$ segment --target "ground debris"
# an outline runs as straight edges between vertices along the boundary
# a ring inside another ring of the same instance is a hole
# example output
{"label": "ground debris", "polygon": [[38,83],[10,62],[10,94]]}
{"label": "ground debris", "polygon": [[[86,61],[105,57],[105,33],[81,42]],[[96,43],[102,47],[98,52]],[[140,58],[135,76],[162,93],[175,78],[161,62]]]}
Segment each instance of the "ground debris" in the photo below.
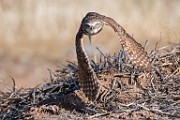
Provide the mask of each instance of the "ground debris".
{"label": "ground debris", "polygon": [[101,92],[96,102],[92,103],[85,102],[79,86],[77,74],[78,68],[75,63],[68,61],[67,65],[54,72],[50,71],[50,82],[40,87],[15,90],[15,80],[12,78],[14,82],[13,90],[9,92],[4,92],[0,91],[0,119],[4,120],[15,119],[79,119],[77,120],[86,119],[176,119],[180,118],[180,48],[180,44],[176,45],[172,45],[162,48],[156,48],[149,53],[153,65],[153,69],[151,73],[146,73],[137,68],[131,63],[123,49],[116,53],[112,56],[106,55],[98,48],[100,55],[98,63],[92,61],[91,64],[97,75],[101,84]]}

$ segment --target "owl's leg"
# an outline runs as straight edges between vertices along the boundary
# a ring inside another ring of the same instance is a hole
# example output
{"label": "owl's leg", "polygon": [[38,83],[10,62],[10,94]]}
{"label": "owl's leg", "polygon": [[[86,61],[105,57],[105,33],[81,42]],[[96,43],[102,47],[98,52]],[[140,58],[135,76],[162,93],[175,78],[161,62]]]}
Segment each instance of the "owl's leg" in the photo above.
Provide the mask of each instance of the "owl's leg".
{"label": "owl's leg", "polygon": [[91,48],[93,56],[94,62],[97,63],[96,54],[95,54],[93,45],[92,40],[92,36],[91,35],[87,36],[89,37],[90,45],[91,43]]}

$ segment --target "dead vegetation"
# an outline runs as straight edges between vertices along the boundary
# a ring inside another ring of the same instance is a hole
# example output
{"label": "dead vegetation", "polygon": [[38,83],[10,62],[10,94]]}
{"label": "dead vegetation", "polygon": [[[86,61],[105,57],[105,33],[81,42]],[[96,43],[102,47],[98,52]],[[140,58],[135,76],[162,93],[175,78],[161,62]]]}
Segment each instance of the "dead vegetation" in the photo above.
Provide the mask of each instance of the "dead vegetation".
{"label": "dead vegetation", "polygon": [[154,69],[151,73],[145,73],[131,64],[125,52],[121,50],[113,55],[106,55],[98,49],[100,56],[98,63],[92,62],[93,67],[98,76],[101,87],[101,93],[98,99],[95,103],[84,102],[86,101],[79,89],[77,74],[78,69],[75,63],[70,62],[53,73],[50,69],[50,82],[41,87],[37,87],[28,89],[23,89],[15,90],[15,80],[12,78],[14,82],[14,88],[9,92],[0,92],[0,119],[4,120],[9,119],[84,119],[153,119],[176,119],[180,118],[180,49],[180,45],[176,44],[161,48],[155,47],[155,49],[149,53]]}

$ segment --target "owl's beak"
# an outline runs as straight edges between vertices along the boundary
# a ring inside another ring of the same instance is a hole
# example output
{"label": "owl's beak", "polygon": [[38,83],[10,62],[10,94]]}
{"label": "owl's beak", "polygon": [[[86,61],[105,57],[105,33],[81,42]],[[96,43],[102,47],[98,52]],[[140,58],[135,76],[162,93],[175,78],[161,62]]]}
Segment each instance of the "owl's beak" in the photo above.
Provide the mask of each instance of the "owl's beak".
{"label": "owl's beak", "polygon": [[90,29],[93,30],[95,28],[92,26],[90,26]]}

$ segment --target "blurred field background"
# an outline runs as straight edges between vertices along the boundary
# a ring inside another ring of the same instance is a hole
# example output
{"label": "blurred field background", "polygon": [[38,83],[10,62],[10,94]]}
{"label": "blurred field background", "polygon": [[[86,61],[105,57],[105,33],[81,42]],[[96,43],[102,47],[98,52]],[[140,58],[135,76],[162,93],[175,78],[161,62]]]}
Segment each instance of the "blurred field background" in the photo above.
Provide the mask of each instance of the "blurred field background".
{"label": "blurred field background", "polygon": [[[48,79],[48,72],[47,68],[56,69],[59,64],[64,64],[67,60],[72,61],[76,61],[75,44],[74,46],[75,37],[82,19],[88,11],[94,11],[105,15],[111,17],[124,27],[129,34],[133,36],[136,40],[142,44],[144,44],[145,40],[149,40],[149,49],[153,48],[156,42],[159,42],[159,46],[165,46],[171,43],[180,43],[180,0],[112,0],[114,1],[106,0],[102,1],[92,0],[91,1],[87,0],[0,0],[0,82],[0,88],[4,88],[6,85],[11,86],[12,82],[9,76],[12,76],[16,81],[16,88],[25,87],[33,87],[44,82]],[[105,27],[101,33],[93,37],[93,41],[94,47],[98,47],[106,53],[112,53],[119,50],[120,44],[117,37],[111,28]],[[91,55],[90,46],[88,40],[84,40],[87,52]]]}

